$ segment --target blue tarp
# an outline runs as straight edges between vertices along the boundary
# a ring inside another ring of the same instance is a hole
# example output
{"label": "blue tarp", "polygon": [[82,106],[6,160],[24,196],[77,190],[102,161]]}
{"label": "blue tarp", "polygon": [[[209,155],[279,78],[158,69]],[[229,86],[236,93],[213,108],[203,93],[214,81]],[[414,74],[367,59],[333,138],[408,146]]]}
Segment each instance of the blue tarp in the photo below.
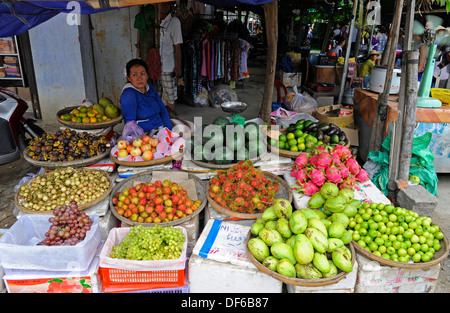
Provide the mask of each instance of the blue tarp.
{"label": "blue tarp", "polygon": [[[17,35],[48,20],[60,13],[74,13],[74,7],[67,5],[71,2],[65,1],[2,1],[0,4],[0,38]],[[224,7],[241,4],[261,5],[275,0],[200,0],[200,2],[220,7]],[[80,6],[80,14],[91,14],[119,8],[103,9],[94,9],[83,1],[77,1]]]}

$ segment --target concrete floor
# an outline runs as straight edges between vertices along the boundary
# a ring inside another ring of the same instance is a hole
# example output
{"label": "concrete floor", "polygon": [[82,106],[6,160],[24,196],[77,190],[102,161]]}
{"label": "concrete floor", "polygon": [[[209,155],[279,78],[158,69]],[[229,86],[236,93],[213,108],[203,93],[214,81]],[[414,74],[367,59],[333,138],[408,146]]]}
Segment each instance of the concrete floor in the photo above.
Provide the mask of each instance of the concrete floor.
{"label": "concrete floor", "polygon": [[[5,229],[10,228],[16,219],[13,213],[14,205],[15,187],[23,177],[30,173],[37,173],[39,168],[28,163],[22,158],[21,160],[0,166],[0,229]],[[249,69],[251,77],[243,86],[239,86],[236,90],[239,100],[248,104],[248,109],[240,115],[248,119],[257,118],[264,93],[265,68],[261,63],[257,63]],[[450,208],[448,204],[450,203],[450,173],[439,173],[438,194],[438,204],[431,217],[435,221],[441,226],[446,234],[450,234]],[[213,107],[199,108],[193,107],[186,104],[177,104],[176,109],[180,119],[184,119],[193,121],[193,117],[202,117],[202,123],[209,123],[219,116],[229,116],[220,109],[211,108]],[[441,265],[441,275],[435,292],[450,292],[450,262],[448,258]],[[58,129],[62,125],[50,125],[46,124],[41,121],[40,124],[45,130],[51,132]],[[114,130],[119,134],[123,127],[123,123],[115,126]],[[274,101],[276,94],[274,90]]]}

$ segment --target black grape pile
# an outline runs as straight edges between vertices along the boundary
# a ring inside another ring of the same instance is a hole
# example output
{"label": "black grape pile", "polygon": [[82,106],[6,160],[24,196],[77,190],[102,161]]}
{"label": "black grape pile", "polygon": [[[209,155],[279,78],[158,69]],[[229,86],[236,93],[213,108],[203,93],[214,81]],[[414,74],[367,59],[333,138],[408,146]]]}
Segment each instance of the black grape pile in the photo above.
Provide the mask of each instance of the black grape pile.
{"label": "black grape pile", "polygon": [[91,228],[93,222],[89,216],[85,213],[80,211],[76,202],[72,201],[69,205],[63,205],[59,207],[55,207],[53,211],[53,217],[49,218],[51,225],[45,236],[46,238],[37,245],[55,246],[66,245],[75,245],[85,239],[86,234]]}

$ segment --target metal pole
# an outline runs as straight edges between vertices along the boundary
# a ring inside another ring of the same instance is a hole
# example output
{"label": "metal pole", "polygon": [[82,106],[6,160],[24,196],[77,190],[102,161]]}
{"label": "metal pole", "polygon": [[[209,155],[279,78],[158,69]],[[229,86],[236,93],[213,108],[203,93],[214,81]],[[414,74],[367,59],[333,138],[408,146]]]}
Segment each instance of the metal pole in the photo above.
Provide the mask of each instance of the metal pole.
{"label": "metal pole", "polygon": [[[347,36],[346,48],[346,52],[343,71],[342,74],[340,89],[338,100],[338,104],[342,103],[343,94],[345,86],[347,73],[348,69],[348,61],[350,56],[351,46],[351,39],[353,35],[356,16],[357,6],[358,8],[358,0],[354,0],[353,7],[352,18],[348,38]],[[350,38],[350,43],[349,41]]]}

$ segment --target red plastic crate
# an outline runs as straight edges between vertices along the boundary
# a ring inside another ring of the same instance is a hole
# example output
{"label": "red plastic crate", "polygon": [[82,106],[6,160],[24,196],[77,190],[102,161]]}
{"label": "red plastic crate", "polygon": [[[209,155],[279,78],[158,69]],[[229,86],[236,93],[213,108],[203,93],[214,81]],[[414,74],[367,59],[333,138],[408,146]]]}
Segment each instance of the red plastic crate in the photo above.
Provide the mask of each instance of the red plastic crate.
{"label": "red plastic crate", "polygon": [[186,285],[185,269],[179,270],[144,271],[135,271],[110,268],[105,268],[99,267],[99,274],[102,285],[102,291],[125,290],[137,290],[154,289],[165,288],[182,287]]}

